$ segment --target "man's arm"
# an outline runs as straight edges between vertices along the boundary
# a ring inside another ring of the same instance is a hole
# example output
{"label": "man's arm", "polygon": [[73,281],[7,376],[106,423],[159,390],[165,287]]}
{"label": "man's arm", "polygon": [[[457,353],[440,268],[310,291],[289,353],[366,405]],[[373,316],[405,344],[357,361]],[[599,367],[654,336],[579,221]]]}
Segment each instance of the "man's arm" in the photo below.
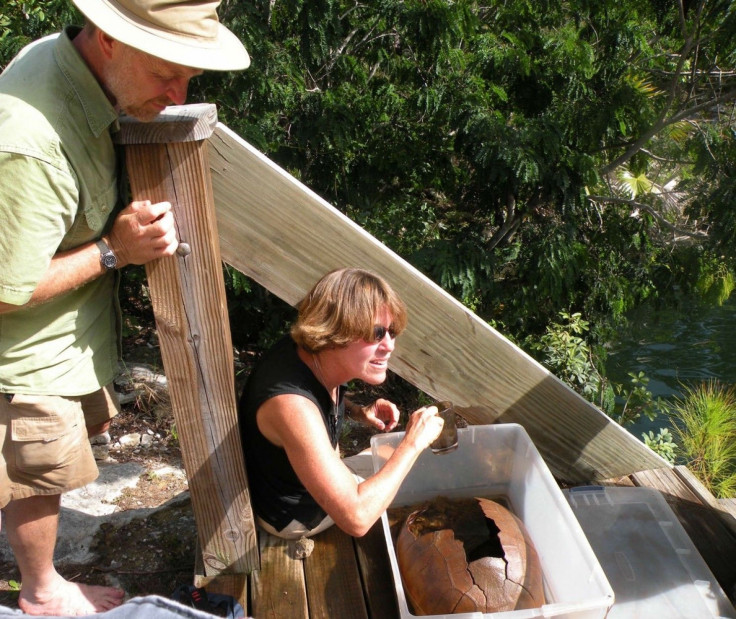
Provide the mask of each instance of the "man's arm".
{"label": "man's arm", "polygon": [[0,302],[0,313],[8,313],[24,307],[40,304],[66,292],[73,290],[98,277],[105,272],[100,262],[100,251],[93,242],[68,251],[59,253],[53,257],[49,266],[44,276],[37,286],[30,300],[24,305],[14,305]]}
{"label": "man's arm", "polygon": [[[153,204],[149,201],[132,202],[118,215],[111,231],[105,240],[118,258],[118,268],[130,264],[143,264],[160,257],[173,255],[178,245],[170,203],[165,202]],[[95,242],[91,242],[68,251],[57,253],[52,259],[49,266],[26,306],[44,303],[60,295],[80,287],[105,273],[105,269],[100,262],[100,251]],[[4,303],[0,301],[0,314],[12,312],[25,306]]]}

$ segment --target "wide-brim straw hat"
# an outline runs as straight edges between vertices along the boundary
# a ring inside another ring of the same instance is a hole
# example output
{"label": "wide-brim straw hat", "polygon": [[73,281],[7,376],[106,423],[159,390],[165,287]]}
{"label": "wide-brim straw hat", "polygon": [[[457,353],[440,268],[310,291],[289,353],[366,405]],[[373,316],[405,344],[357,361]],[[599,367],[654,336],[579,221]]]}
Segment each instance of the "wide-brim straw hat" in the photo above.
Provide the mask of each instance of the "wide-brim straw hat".
{"label": "wide-brim straw hat", "polygon": [[250,65],[250,58],[244,46],[235,35],[220,23],[217,14],[218,1],[146,0],[72,0],[85,17],[101,30],[115,39],[137,49],[170,62],[197,69],[226,71],[245,69]]}

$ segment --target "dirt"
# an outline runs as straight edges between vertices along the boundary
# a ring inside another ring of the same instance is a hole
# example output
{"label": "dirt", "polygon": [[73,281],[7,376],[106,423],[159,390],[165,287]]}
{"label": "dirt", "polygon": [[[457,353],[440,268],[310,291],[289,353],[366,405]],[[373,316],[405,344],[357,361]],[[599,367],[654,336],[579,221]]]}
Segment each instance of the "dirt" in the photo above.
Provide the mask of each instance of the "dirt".
{"label": "dirt", "polygon": [[[142,515],[121,526],[106,523],[101,526],[90,549],[97,559],[91,564],[57,564],[58,571],[67,579],[92,584],[119,586],[131,596],[154,594],[169,596],[178,584],[192,583],[196,538],[196,529],[185,480],[178,474],[143,474],[134,488],[124,490],[116,505],[121,513],[140,509]],[[181,450],[168,429],[168,444],[156,452],[112,447],[111,455],[117,462],[140,461],[148,471],[164,467],[181,469]],[[129,406],[114,420],[110,433],[113,439],[133,433],[161,432],[163,426],[171,423],[141,414],[134,406]],[[0,605],[17,608],[17,592],[20,576],[14,563],[0,564]],[[148,515],[150,508],[160,508]]]}

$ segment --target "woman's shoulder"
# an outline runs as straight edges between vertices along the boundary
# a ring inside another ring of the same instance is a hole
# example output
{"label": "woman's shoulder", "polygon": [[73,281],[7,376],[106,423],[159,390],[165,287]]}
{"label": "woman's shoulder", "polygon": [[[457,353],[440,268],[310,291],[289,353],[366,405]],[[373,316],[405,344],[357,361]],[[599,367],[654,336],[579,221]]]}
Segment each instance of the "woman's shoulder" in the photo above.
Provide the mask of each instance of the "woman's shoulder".
{"label": "woman's shoulder", "polygon": [[277,395],[290,394],[301,395],[314,401],[315,380],[310,370],[302,361],[297,353],[296,343],[287,335],[276,342],[267,352],[255,367],[245,387],[243,398],[248,401],[257,408],[263,401]]}

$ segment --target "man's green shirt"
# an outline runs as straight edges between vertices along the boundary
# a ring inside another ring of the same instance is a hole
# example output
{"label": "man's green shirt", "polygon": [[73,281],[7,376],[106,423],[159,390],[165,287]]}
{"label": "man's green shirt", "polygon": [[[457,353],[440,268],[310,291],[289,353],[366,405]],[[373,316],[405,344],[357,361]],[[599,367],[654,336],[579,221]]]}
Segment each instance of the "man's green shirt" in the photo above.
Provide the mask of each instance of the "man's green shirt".
{"label": "man's green shirt", "polygon": [[117,114],[70,40],[76,31],[68,28],[64,33],[32,43],[14,59],[0,77],[0,285],[0,302],[21,306],[15,311],[0,315],[0,392],[36,394],[83,395],[111,382],[118,367],[116,277],[111,273],[43,304],[25,307],[54,255],[100,238],[118,205],[118,179],[116,155],[109,131],[118,129]]}

